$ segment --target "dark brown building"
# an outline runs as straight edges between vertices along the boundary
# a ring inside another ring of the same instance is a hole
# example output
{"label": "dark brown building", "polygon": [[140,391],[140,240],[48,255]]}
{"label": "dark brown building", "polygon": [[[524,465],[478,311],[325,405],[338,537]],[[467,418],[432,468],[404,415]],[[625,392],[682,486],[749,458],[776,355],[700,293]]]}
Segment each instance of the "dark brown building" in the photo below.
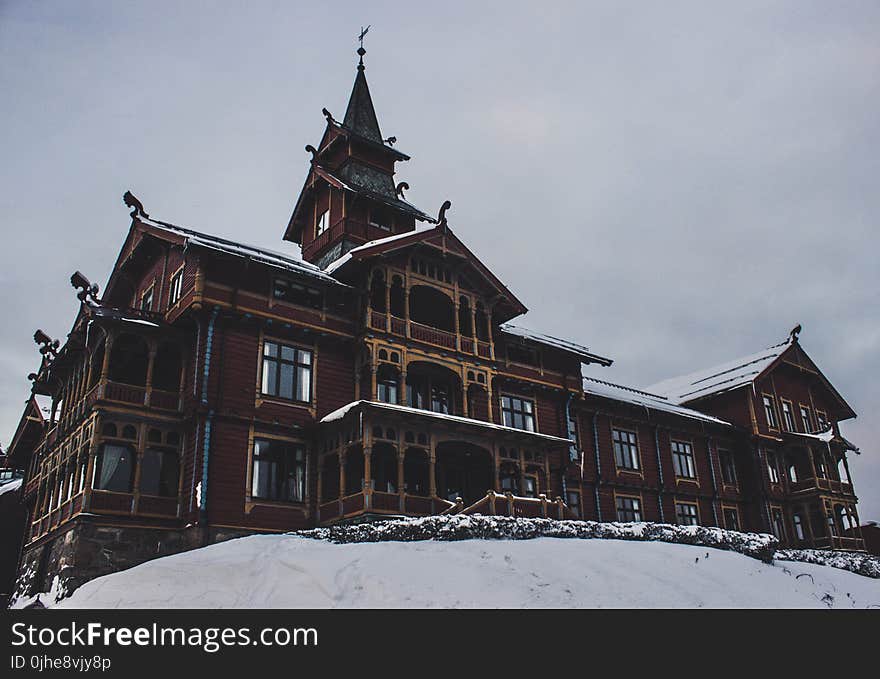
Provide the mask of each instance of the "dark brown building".
{"label": "dark brown building", "polygon": [[300,246],[283,254],[229,241],[151,218],[129,193],[132,223],[103,294],[79,273],[73,276],[80,309],[63,345],[37,333],[43,359],[32,380],[35,397],[49,400],[45,420],[31,399],[8,464],[28,469],[23,494],[28,513],[18,592],[46,590],[57,575],[69,589],[94,576],[173,552],[248,533],[293,530],[340,521],[461,512],[621,521],[661,521],[775,532],[785,544],[860,549],[854,494],[838,422],[856,415],[808,357],[793,332],[785,342],[742,360],[642,390],[611,384],[597,377],[612,361],[574,343],[527,330],[514,323],[528,309],[459,238],[448,223],[446,203],[434,219],[405,200],[406,183],[396,181],[397,164],[409,160],[380,130],[361,61],[347,108],[340,121],[325,110],[326,128],[312,159],[283,238]]}

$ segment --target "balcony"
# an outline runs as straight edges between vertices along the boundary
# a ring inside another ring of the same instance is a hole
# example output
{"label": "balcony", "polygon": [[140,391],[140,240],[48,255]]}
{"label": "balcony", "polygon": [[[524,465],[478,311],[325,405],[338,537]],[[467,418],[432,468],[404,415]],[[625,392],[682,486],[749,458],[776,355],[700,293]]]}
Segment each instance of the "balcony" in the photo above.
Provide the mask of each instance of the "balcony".
{"label": "balcony", "polygon": [[388,314],[371,310],[369,316],[369,327],[374,330],[391,334],[403,338],[410,338],[427,344],[476,356],[484,359],[491,360],[493,355],[491,343],[458,334],[401,318]]}
{"label": "balcony", "polygon": [[790,481],[788,484],[789,492],[793,494],[800,493],[807,493],[813,491],[824,491],[848,495],[853,495],[854,493],[852,484],[836,480],[824,478],[810,477],[796,481]]}

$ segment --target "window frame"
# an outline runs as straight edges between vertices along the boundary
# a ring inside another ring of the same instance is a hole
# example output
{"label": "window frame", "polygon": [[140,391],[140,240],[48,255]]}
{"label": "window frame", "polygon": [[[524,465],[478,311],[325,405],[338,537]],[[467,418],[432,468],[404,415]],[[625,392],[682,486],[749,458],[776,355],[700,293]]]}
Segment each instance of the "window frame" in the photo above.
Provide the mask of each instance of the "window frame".
{"label": "window frame", "polygon": [[[765,459],[765,465],[767,472],[769,481],[771,485],[781,485],[781,476],[779,472],[779,460],[776,451],[765,449],[764,453]],[[773,460],[773,464],[771,466],[771,459]]]}
{"label": "window frame", "polygon": [[[698,526],[702,525],[700,521],[700,510],[698,502],[688,501],[684,501],[674,500],[675,510],[676,525],[689,526]],[[683,523],[680,521],[681,515],[680,517],[679,507],[690,507],[694,508],[694,514],[692,515],[688,514],[686,518],[693,518],[696,523]]]}
{"label": "window frame", "polygon": [[315,226],[315,238],[319,237],[329,229],[330,212],[329,207],[316,215]]}
{"label": "window frame", "polygon": [[[581,493],[579,489],[566,489],[566,497],[565,501],[567,506],[571,509],[576,519],[580,519],[582,514],[581,509]],[[573,498],[577,498],[575,502],[571,502]]]}
{"label": "window frame", "polygon": [[[261,343],[259,379],[259,391],[261,398],[277,399],[286,403],[305,405],[312,405],[314,398],[314,382],[315,364],[314,349],[305,347],[268,337],[264,337]],[[286,365],[292,367],[293,380],[291,387],[291,398],[281,394],[282,375],[282,368]],[[307,399],[303,400],[297,398],[300,388],[299,376],[301,368],[308,372],[308,392]],[[267,363],[274,364],[275,393],[265,390],[268,385],[266,374]],[[294,350],[294,359],[284,359],[282,349]],[[266,350],[267,345],[275,345],[277,349],[275,355],[267,355]],[[300,362],[300,354],[308,354],[309,358],[308,362]]]}
{"label": "window frame", "polygon": [[[717,448],[722,481],[722,485],[735,488],[738,487],[738,476],[735,457],[731,449],[724,448]],[[728,480],[726,470],[730,470],[731,474],[732,480]],[[729,465],[725,464],[725,460],[729,461]]]}
{"label": "window frame", "polygon": [[152,312],[154,303],[155,293],[155,281],[153,281],[143,292],[140,297],[139,310],[141,311]]}
{"label": "window frame", "polygon": [[772,430],[779,430],[779,418],[777,410],[776,401],[775,397],[771,394],[762,392],[762,400],[764,413],[768,428]]}
{"label": "window frame", "polygon": [[[626,429],[612,425],[612,430],[611,435],[615,466],[618,472],[642,474],[640,450],[639,445],[638,432],[633,430]],[[624,457],[624,447],[628,454],[630,462],[632,466],[626,464]],[[622,441],[618,435],[623,435],[628,438],[632,436],[632,440]]]}
{"label": "window frame", "polygon": [[804,429],[804,433],[813,433],[814,429],[813,424],[813,418],[811,409],[809,406],[799,403],[799,409],[801,425]]}
{"label": "window frame", "polygon": [[[673,469],[676,481],[682,480],[693,482],[698,482],[698,477],[696,461],[693,442],[691,441],[676,439],[670,439],[670,449],[672,456]],[[681,472],[681,464],[678,457],[683,457],[689,461],[689,469],[686,471],[692,471],[692,475],[683,475]],[[676,450],[676,446],[683,446],[687,452]]]}
{"label": "window frame", "polygon": [[[309,483],[309,451],[305,442],[296,440],[278,438],[267,435],[254,433],[250,440],[247,488],[249,500],[255,503],[279,504],[287,506],[307,505],[309,499],[308,495]],[[299,499],[284,499],[280,497],[268,497],[256,494],[257,490],[254,485],[254,481],[257,474],[258,464],[264,462],[276,466],[274,474],[278,476],[275,480],[276,491],[284,486],[292,471],[298,479]],[[288,467],[279,468],[281,455],[292,455],[291,459],[287,460]],[[266,453],[258,453],[258,445],[265,442],[269,448]],[[286,449],[281,453],[272,454],[271,450],[275,445]],[[302,459],[297,458],[298,452],[302,452]],[[280,477],[284,475],[284,481]]]}
{"label": "window frame", "polygon": [[182,297],[183,283],[184,265],[181,265],[171,276],[169,280],[169,292],[168,309],[171,309],[176,306]]}
{"label": "window frame", "polygon": [[[741,523],[739,510],[737,506],[722,505],[722,519],[724,523],[724,528],[727,530],[742,532],[743,528]],[[735,527],[731,527],[728,523],[728,513],[732,512],[734,516]]]}
{"label": "window frame", "polygon": [[[533,432],[537,432],[536,400],[516,395],[502,393],[499,400],[502,423],[504,426],[524,431]],[[531,421],[531,428],[525,426],[520,427],[516,426],[516,420],[517,416],[522,417],[523,424],[525,425],[527,421]],[[516,401],[520,404],[519,410],[513,406]],[[529,404],[530,410],[525,410],[525,404]],[[508,405],[504,406],[507,399]],[[508,424],[508,413],[510,416]]]}
{"label": "window frame", "polygon": [[797,432],[793,409],[793,403],[786,399],[780,399],[781,408],[781,421],[780,423],[784,431],[791,432]]}
{"label": "window frame", "polygon": [[[643,503],[640,495],[634,495],[620,494],[614,493],[615,509],[615,516],[617,521],[623,523],[639,523],[644,522]],[[631,513],[633,517],[631,520],[621,518],[621,511]],[[622,508],[620,505],[621,501],[625,502],[629,501],[631,506]]]}

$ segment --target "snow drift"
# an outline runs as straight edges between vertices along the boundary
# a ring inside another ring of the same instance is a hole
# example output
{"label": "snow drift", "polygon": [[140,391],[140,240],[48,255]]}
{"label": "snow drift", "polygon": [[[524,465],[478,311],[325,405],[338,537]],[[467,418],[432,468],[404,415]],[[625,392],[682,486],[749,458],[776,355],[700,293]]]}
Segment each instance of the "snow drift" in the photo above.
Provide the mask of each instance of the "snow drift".
{"label": "snow drift", "polygon": [[[607,524],[460,515],[316,529],[302,534],[250,536],[151,561],[134,568],[91,581],[58,603],[44,594],[43,604],[65,608],[538,608],[549,607],[880,608],[880,581],[818,564],[762,561],[776,541],[770,536],[733,534],[729,531],[648,524]],[[704,546],[705,540],[717,542],[721,549]]]}

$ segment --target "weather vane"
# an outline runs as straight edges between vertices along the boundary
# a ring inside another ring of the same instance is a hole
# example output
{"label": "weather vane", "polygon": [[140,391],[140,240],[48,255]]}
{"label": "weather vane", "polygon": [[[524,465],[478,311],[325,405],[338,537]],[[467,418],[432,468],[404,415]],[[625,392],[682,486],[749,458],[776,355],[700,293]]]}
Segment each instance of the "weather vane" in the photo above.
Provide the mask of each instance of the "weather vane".
{"label": "weather vane", "polygon": [[369,24],[366,28],[362,27],[361,26],[361,31],[358,37],[359,42],[360,44],[360,48],[358,49],[363,49],[363,41],[365,36],[369,30],[370,26]]}

